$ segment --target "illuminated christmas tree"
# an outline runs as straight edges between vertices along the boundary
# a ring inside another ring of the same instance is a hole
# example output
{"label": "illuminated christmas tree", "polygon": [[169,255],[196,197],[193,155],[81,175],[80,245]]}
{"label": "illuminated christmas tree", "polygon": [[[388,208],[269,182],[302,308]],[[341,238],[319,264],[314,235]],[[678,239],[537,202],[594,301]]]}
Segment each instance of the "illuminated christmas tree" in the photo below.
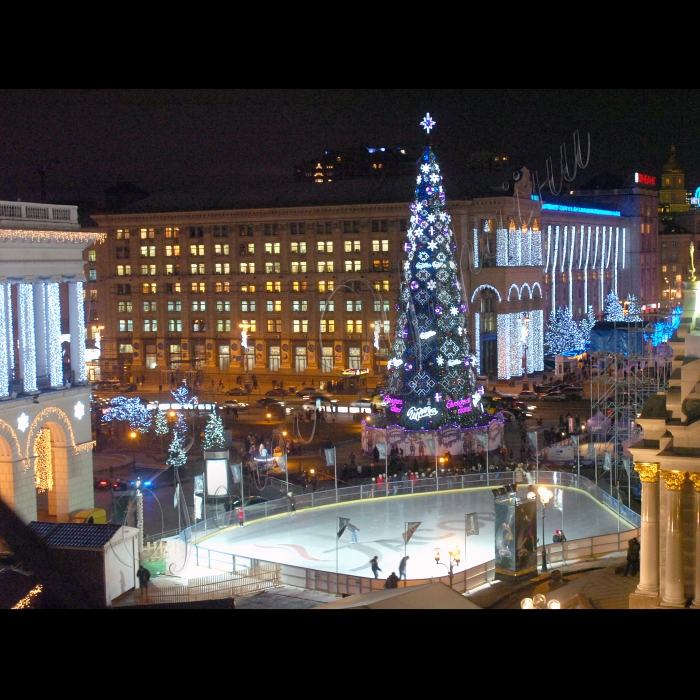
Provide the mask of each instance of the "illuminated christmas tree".
{"label": "illuminated christmas tree", "polygon": [[171,467],[178,468],[184,466],[188,460],[184,448],[184,438],[180,437],[176,429],[173,434],[173,439],[168,449],[169,456],[166,460],[166,464]]}
{"label": "illuminated christmas tree", "polygon": [[[446,425],[471,426],[487,422],[472,398],[476,390],[475,359],[471,352],[467,331],[467,305],[458,272],[455,237],[450,227],[451,218],[445,211],[445,197],[439,165],[430,143],[425,148],[421,160],[407,237],[400,285],[397,321],[391,357],[388,362],[387,391],[384,398],[388,422],[410,429],[438,429]],[[428,134],[435,123],[428,114],[422,123]]]}
{"label": "illuminated christmas tree", "polygon": [[587,317],[584,318],[579,321],[579,331],[584,344],[590,343],[590,334],[597,321],[595,315],[593,307],[589,305]]}
{"label": "illuminated christmas tree", "polygon": [[225,449],[225,443],[224,428],[221,419],[215,411],[212,412],[205,428],[204,435],[203,449],[206,451],[215,451]]}
{"label": "illuminated christmas tree", "polygon": [[122,421],[128,421],[131,429],[144,434],[149,431],[152,420],[152,416],[139,397],[131,397],[117,396],[111,400],[109,410],[103,414],[102,422]]}
{"label": "illuminated christmas tree", "polygon": [[636,296],[632,294],[628,294],[627,297],[628,304],[627,309],[627,313],[625,319],[629,322],[633,322],[638,323],[643,322],[640,306]]}
{"label": "illuminated christmas tree", "polygon": [[581,334],[579,327],[573,318],[571,311],[568,307],[560,307],[555,311],[550,312],[550,317],[549,321],[546,325],[545,338],[545,345],[548,349],[547,354],[554,355],[577,351],[582,349],[585,341]]}
{"label": "illuminated christmas tree", "polygon": [[161,436],[165,435],[169,432],[169,428],[166,415],[163,410],[159,410],[156,415],[155,424],[155,431],[156,435]]}
{"label": "illuminated christmas tree", "polygon": [[605,312],[604,320],[607,322],[621,322],[627,320],[624,313],[617,294],[612,290],[605,299]]}

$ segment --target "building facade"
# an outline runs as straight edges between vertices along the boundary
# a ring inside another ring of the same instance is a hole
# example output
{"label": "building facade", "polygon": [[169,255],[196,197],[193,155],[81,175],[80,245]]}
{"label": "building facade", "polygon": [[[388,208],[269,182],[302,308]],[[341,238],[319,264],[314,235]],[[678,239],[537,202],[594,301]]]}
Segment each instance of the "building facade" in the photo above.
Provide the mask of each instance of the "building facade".
{"label": "building facade", "polygon": [[103,240],[104,236],[98,232],[82,230],[77,222],[77,207],[0,201],[0,394],[0,497],[26,522],[37,520],[39,515],[67,521],[75,511],[94,506],[92,462],[93,445],[90,417],[90,392],[86,371],[83,252],[86,248]]}
{"label": "building facade", "polygon": [[[93,216],[107,236],[107,244],[87,251],[88,298],[87,343],[100,342],[101,360],[90,369],[92,378],[130,380],[143,376],[167,386],[178,372],[229,386],[250,377],[289,384],[343,381],[348,389],[358,389],[357,380],[346,375],[361,372],[370,387],[381,381],[394,328],[399,287],[399,266],[410,214],[407,200],[371,204],[361,203],[99,215]],[[524,168],[514,195],[448,201],[463,284],[471,304],[471,336],[480,371],[505,379],[543,369],[544,331],[551,309],[568,306],[577,320],[586,316],[589,306],[602,315],[605,296],[614,289],[623,300],[629,292],[657,300],[657,191],[649,187],[573,192],[565,199],[542,201],[535,195]],[[328,183],[312,190],[332,188]]]}

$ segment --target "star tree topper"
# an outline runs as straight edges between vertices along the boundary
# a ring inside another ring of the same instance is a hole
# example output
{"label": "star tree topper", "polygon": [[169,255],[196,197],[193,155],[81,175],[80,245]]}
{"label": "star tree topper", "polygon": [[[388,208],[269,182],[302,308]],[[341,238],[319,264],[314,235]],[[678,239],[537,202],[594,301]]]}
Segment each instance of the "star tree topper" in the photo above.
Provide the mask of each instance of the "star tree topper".
{"label": "star tree topper", "polygon": [[421,124],[428,134],[432,128],[437,124],[431,117],[429,113],[427,113]]}

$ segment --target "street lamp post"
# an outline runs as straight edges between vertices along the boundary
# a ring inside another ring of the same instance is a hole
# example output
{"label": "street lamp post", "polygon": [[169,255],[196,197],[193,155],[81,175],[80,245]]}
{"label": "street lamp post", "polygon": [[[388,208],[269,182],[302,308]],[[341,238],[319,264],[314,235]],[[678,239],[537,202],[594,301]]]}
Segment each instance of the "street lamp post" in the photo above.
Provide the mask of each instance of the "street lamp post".
{"label": "street lamp post", "polygon": [[250,393],[250,387],[248,375],[248,357],[247,353],[248,347],[248,331],[251,325],[247,322],[238,323],[241,330],[241,337],[242,355],[245,372],[245,389],[248,394]]}
{"label": "street lamp post", "polygon": [[448,565],[440,561],[441,556],[441,552],[440,548],[435,548],[435,558],[436,564],[445,566],[447,568],[450,582],[450,587],[452,589],[454,569],[460,564],[461,554],[458,546],[456,543],[452,543],[448,551],[450,564]]}
{"label": "street lamp post", "polygon": [[561,607],[560,601],[556,599],[547,600],[545,595],[541,593],[537,593],[532,598],[528,597],[522,599],[520,605],[521,609],[560,609]]}
{"label": "street lamp post", "polygon": [[136,449],[136,440],[139,434],[135,431],[130,431],[129,436],[132,442],[132,471],[133,473],[136,469],[135,455]]}
{"label": "street lamp post", "polygon": [[553,496],[553,494],[549,489],[544,486],[539,486],[538,492],[542,506],[542,539],[543,543],[542,554],[542,564],[541,571],[544,572],[548,571],[546,555],[545,523],[545,516],[546,506]]}
{"label": "street lamp post", "polygon": [[668,286],[667,296],[668,302],[668,307],[670,313],[671,307],[671,287],[670,282],[668,278],[664,278],[666,283]]}

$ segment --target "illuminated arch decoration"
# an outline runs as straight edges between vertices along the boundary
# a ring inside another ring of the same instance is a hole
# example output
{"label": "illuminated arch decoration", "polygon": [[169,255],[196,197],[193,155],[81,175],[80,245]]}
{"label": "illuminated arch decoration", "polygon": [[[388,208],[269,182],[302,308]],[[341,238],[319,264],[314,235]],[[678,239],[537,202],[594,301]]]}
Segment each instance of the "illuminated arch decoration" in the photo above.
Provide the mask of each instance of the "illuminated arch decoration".
{"label": "illuminated arch decoration", "polygon": [[532,299],[532,291],[528,283],[524,283],[521,287],[519,293],[519,298],[522,299],[524,290],[527,288],[528,296],[529,299]]}
{"label": "illuminated arch decoration", "polygon": [[21,446],[19,441],[17,435],[11,425],[0,419],[0,438],[4,438],[10,448],[10,455],[13,461],[22,461],[25,471],[28,465],[28,460],[22,456]]}
{"label": "illuminated arch decoration", "polygon": [[521,298],[521,292],[517,285],[518,284],[513,283],[509,288],[507,300],[510,301],[511,299],[511,293],[514,288],[518,296],[518,300],[522,299]]}
{"label": "illuminated arch decoration", "polygon": [[532,286],[531,291],[532,298],[536,298],[535,295],[535,290],[538,289],[539,291],[539,297],[541,300],[542,296],[542,291],[541,286],[539,282],[535,282]]}
{"label": "illuminated arch decoration", "polygon": [[482,291],[487,289],[493,291],[497,295],[499,303],[503,302],[499,291],[494,287],[488,284],[482,284],[475,289],[473,293],[470,301],[473,303],[478,293]]}
{"label": "illuminated arch decoration", "polygon": [[63,431],[63,437],[68,439],[68,443],[64,446],[57,440],[57,436],[54,434],[53,446],[63,446],[72,447],[75,451],[76,447],[75,438],[70,421],[64,412],[56,407],[47,407],[40,412],[34,419],[30,427],[27,442],[27,455],[33,455],[35,452],[35,441],[39,431],[44,423],[49,422],[53,422],[59,425]]}

